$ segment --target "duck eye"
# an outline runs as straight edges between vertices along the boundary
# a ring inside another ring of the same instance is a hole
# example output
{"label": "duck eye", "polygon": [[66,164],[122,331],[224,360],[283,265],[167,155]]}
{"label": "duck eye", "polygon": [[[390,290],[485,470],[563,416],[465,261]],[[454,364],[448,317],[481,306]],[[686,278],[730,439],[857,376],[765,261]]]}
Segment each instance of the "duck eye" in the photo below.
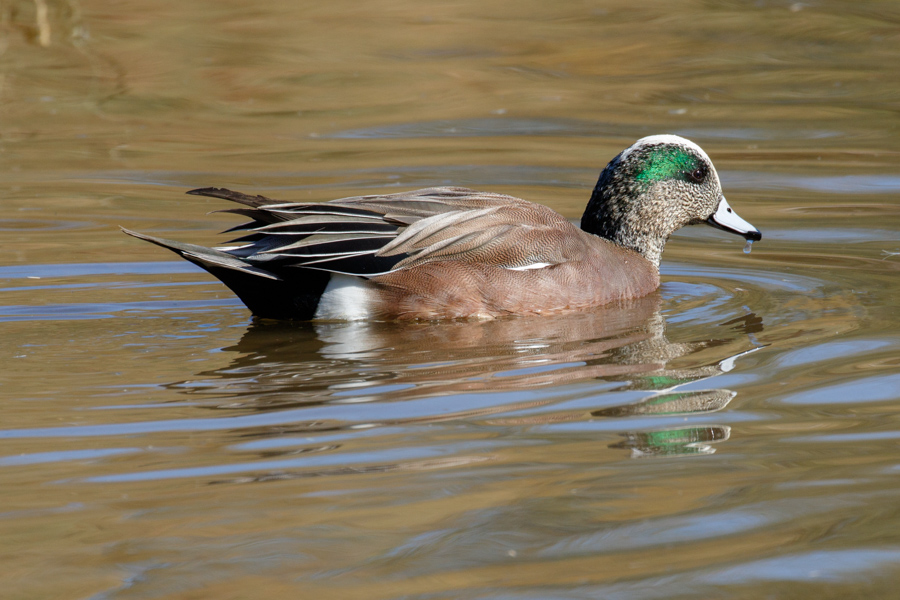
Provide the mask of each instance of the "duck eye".
{"label": "duck eye", "polygon": [[687,173],[688,178],[695,183],[701,183],[705,178],[707,174],[707,170],[701,166],[693,171]]}

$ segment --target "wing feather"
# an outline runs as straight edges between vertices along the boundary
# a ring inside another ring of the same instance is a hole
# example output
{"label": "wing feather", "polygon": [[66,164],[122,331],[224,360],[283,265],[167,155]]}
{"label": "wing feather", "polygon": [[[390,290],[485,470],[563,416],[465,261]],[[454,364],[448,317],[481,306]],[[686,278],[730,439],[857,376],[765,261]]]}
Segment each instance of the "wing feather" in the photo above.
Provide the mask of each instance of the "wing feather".
{"label": "wing feather", "polygon": [[364,277],[438,261],[470,261],[510,268],[521,268],[536,264],[554,265],[565,261],[574,248],[559,248],[560,230],[574,227],[561,216],[548,208],[509,196],[455,187],[440,187],[393,194],[351,197],[315,204],[278,201],[261,195],[252,196],[219,188],[202,188],[188,193],[231,200],[245,206],[222,211],[247,217],[252,220],[228,230],[246,233],[235,241],[244,245],[216,249],[215,260],[225,261],[228,254],[251,269],[256,265],[268,272],[279,273],[286,268],[305,268],[357,275]]}

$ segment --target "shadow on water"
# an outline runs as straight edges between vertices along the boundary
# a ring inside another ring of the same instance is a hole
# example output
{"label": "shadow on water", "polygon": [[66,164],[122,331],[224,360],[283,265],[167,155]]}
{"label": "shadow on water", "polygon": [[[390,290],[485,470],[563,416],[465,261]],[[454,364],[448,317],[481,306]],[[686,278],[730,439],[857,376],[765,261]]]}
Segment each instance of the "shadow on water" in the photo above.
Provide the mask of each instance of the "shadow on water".
{"label": "shadow on water", "polygon": [[[222,349],[236,355],[227,366],[169,385],[206,408],[258,412],[317,408],[313,419],[241,429],[240,438],[264,438],[453,421],[473,421],[488,426],[532,426],[603,419],[655,417],[708,413],[723,409],[734,397],[736,392],[697,384],[732,369],[735,358],[749,351],[747,335],[763,331],[762,319],[751,313],[722,324],[730,337],[704,337],[679,343],[668,340],[659,293],[640,300],[584,313],[547,317],[429,323],[300,323],[254,322],[236,345]],[[610,447],[629,449],[633,456],[712,453],[710,444],[729,439],[729,427],[705,424],[657,431],[657,426],[619,432],[624,439]],[[676,368],[671,363],[713,348],[716,359],[696,366]]]}

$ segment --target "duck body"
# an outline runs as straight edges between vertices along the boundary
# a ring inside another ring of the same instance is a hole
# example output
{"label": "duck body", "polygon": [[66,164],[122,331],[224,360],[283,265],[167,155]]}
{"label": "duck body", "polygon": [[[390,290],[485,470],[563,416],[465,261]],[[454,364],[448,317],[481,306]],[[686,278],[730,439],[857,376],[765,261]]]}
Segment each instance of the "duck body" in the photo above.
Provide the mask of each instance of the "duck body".
{"label": "duck body", "polygon": [[213,274],[234,291],[257,317],[280,319],[387,319],[491,318],[514,314],[540,314],[579,310],[645,296],[659,287],[658,261],[667,237],[682,225],[705,222],[755,240],[762,235],[727,206],[712,164],[698,146],[677,136],[650,136],[622,152],[602,172],[579,229],[552,209],[510,196],[458,187],[438,187],[394,194],[353,197],[322,203],[292,203],[215,188],[195,189],[187,193],[226,199],[244,206],[226,211],[249,217],[251,221],[230,230],[244,233],[227,247],[208,248],[124,230],[129,234],[169,249]]}

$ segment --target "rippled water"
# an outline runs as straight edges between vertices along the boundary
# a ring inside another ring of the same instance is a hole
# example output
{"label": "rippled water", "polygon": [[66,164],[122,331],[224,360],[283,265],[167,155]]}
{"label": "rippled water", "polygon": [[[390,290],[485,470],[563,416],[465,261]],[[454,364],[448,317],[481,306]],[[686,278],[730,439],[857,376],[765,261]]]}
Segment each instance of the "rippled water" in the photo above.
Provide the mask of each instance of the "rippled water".
{"label": "rippled water", "polygon": [[[900,12],[892,2],[544,3],[163,3],[15,0],[0,7],[0,411],[0,583],[11,598],[749,598],[895,598],[900,580],[900,317],[900,147],[897,143]],[[184,196],[186,189],[213,184],[299,201],[454,183],[515,194],[578,218],[601,166],[637,137],[664,131],[688,136],[704,146],[717,164],[729,202],[765,235],[745,256],[742,240],[704,227],[686,228],[665,249],[661,291],[632,304],[572,315],[477,322],[292,324],[257,322],[223,286],[187,263],[119,233],[118,225],[205,245],[234,223],[217,200]]]}

